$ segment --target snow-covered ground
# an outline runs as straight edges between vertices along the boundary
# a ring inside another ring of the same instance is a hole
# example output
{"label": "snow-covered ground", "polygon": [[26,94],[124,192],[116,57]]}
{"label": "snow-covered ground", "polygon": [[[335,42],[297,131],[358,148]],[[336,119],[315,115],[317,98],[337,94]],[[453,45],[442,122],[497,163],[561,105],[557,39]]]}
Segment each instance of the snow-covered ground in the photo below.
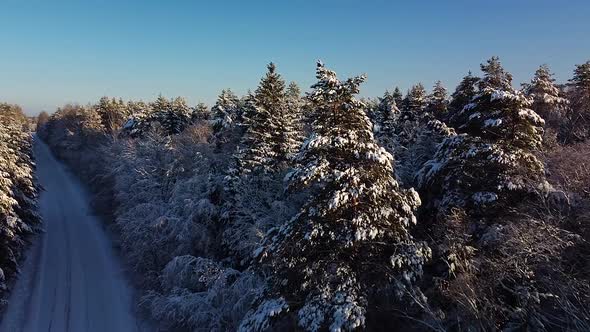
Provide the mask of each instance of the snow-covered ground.
{"label": "snow-covered ground", "polygon": [[65,170],[62,164],[55,159],[45,144],[36,138],[35,149],[38,179],[44,188],[40,200],[40,211],[43,217],[45,232],[34,239],[34,244],[28,253],[20,277],[15,286],[7,309],[0,325],[0,332],[37,331],[131,331],[145,330],[140,324],[133,311],[132,292],[125,279],[121,264],[116,258],[111,247],[110,241],[95,217],[91,216],[86,195],[76,179]]}

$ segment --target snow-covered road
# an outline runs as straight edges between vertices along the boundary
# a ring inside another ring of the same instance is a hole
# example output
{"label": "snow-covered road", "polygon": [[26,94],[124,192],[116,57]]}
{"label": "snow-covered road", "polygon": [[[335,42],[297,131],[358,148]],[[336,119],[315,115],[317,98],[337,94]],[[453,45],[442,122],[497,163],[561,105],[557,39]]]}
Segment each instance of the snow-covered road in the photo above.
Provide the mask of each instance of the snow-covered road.
{"label": "snow-covered road", "polygon": [[0,325],[0,332],[36,331],[132,331],[145,330],[140,328],[133,312],[131,289],[126,282],[121,265],[116,258],[111,247],[110,241],[96,218],[90,215],[87,197],[76,179],[65,170],[62,164],[55,159],[45,144],[36,138],[35,149],[38,179],[44,188],[40,200],[40,211],[43,217],[45,233],[35,238],[10,299],[9,305]]}

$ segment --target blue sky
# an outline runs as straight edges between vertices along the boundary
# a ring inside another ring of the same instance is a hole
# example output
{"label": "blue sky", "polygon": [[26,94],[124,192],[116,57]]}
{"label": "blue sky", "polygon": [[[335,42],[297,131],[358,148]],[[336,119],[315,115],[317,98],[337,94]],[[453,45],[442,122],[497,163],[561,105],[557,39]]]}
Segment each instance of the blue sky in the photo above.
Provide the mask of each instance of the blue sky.
{"label": "blue sky", "polygon": [[203,101],[211,105],[222,88],[230,87],[239,94],[255,88],[269,61],[274,61],[285,79],[297,81],[306,90],[314,81],[315,59],[321,59],[342,77],[364,73],[369,76],[360,94],[377,97],[397,84],[405,91],[412,83],[421,82],[430,88],[438,78],[451,90],[469,69],[478,73],[479,64],[494,54],[500,56],[505,67],[514,75],[516,84],[529,79],[540,64],[549,63],[559,82],[570,78],[574,65],[590,60],[590,1],[517,1],[327,1],[162,1],[58,1],[0,0],[0,101],[21,104],[30,115],[43,110],[52,111],[58,106],[68,102],[89,103],[104,95],[135,99],[151,100],[160,94],[167,96],[184,96],[192,103]]}

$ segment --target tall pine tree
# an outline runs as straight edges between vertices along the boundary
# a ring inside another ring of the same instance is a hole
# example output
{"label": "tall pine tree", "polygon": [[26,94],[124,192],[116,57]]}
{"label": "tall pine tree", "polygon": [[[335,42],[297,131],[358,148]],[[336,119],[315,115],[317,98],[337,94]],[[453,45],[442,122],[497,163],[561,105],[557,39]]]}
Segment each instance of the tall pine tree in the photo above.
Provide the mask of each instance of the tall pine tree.
{"label": "tall pine tree", "polygon": [[239,100],[237,96],[229,89],[224,89],[218,97],[216,104],[212,107],[211,111],[211,115],[213,120],[213,129],[215,134],[220,134],[223,130],[229,129],[233,127],[238,117],[239,109]]}
{"label": "tall pine tree", "polygon": [[562,135],[564,143],[572,143],[578,141],[582,141],[590,138],[590,60],[585,63],[580,65],[576,65],[573,78],[569,82],[570,89],[569,94],[570,106],[567,112],[567,124]]}
{"label": "tall pine tree", "polygon": [[447,117],[448,104],[447,95],[447,89],[443,86],[441,81],[437,81],[433,88],[432,94],[428,96],[428,104],[427,108],[428,112],[432,114],[436,119],[443,120]]}
{"label": "tall pine tree", "polygon": [[555,80],[547,65],[541,65],[537,70],[533,78],[530,83],[524,85],[524,91],[527,96],[533,100],[532,109],[544,119],[547,126],[558,130],[563,119],[563,112],[567,104],[567,100],[561,97],[560,89],[554,84]]}
{"label": "tall pine tree", "polygon": [[531,109],[532,101],[520,91],[514,90],[511,85],[512,76],[503,69],[497,56],[481,66],[484,75],[479,85],[481,91],[456,116],[456,129],[460,134],[449,137],[440,145],[434,159],[427,163],[419,175],[420,186],[429,202],[440,207],[445,212],[450,207],[466,207],[482,212],[491,207],[501,207],[508,203],[512,204],[540,187],[544,182],[544,166],[534,155],[535,150],[541,148],[544,120]]}
{"label": "tall pine tree", "polygon": [[445,121],[448,123],[452,123],[452,119],[454,115],[460,112],[466,105],[470,103],[472,99],[478,92],[478,86],[479,78],[472,75],[471,71],[463,78],[457,87],[455,91],[451,96],[451,100],[449,104],[449,113]]}
{"label": "tall pine tree", "polygon": [[291,189],[310,186],[315,188],[315,193],[295,218],[286,223],[271,236],[267,245],[256,253],[264,267],[271,271],[271,287],[255,308],[242,323],[241,330],[263,330],[269,327],[269,321],[290,312],[297,315],[298,324],[303,330],[314,331],[329,329],[335,331],[356,329],[365,327],[367,309],[373,296],[381,296],[379,289],[395,284],[400,296],[422,272],[422,266],[430,254],[430,249],[422,243],[415,243],[408,230],[416,221],[414,211],[420,203],[415,191],[401,189],[393,177],[393,157],[375,142],[370,121],[364,111],[364,105],[354,97],[365,77],[356,77],[343,82],[337,79],[336,74],[318,63],[317,72],[318,81],[309,96],[315,111],[314,132],[304,144],[298,156],[301,166],[288,176]]}

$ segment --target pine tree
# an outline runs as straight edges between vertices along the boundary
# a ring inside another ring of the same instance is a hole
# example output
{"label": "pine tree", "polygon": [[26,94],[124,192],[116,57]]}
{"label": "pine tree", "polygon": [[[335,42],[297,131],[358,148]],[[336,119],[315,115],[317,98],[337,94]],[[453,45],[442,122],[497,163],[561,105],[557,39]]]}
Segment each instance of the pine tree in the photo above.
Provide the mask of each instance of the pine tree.
{"label": "pine tree", "polygon": [[288,310],[296,314],[299,326],[305,330],[314,331],[326,329],[337,331],[364,328],[369,300],[384,286],[394,284],[399,295],[422,273],[422,266],[430,254],[430,249],[422,243],[416,243],[409,233],[409,227],[417,221],[413,213],[420,202],[414,190],[402,190],[393,177],[392,156],[377,144],[374,140],[370,121],[364,112],[364,105],[354,98],[365,77],[358,77],[342,82],[337,79],[336,74],[318,63],[317,72],[318,81],[309,96],[315,111],[314,132],[304,144],[297,158],[302,166],[288,176],[291,189],[312,186],[317,190],[299,214],[269,237],[268,245],[256,253],[265,267],[271,270],[271,288],[243,322],[241,330],[263,330],[269,326],[269,320],[286,314]]}
{"label": "pine tree", "polygon": [[34,177],[34,169],[35,165],[33,161],[31,135],[24,129],[27,125],[27,119],[19,106],[0,103],[0,169],[0,303],[5,302],[5,293],[8,288],[8,284],[19,271],[19,262],[27,240],[27,236],[39,230],[41,219],[37,212],[37,200],[38,190]]}
{"label": "pine tree", "polygon": [[286,151],[287,158],[291,160],[294,154],[298,152],[299,148],[304,137],[304,102],[301,96],[301,90],[295,82],[291,82],[287,88],[286,93],[287,106],[285,116],[285,128],[286,130],[284,134],[285,137],[283,150]]}
{"label": "pine tree", "polygon": [[448,122],[452,122],[452,118],[463,109],[466,105],[470,103],[472,99],[478,92],[478,86],[479,78],[472,75],[471,71],[464,77],[457,87],[455,91],[451,96],[451,100],[449,106],[449,113],[446,120]]}
{"label": "pine tree", "polygon": [[427,109],[429,113],[433,114],[436,119],[443,120],[448,116],[447,112],[448,108],[447,91],[445,87],[443,86],[441,81],[437,81],[434,86],[432,94],[428,98],[428,104]]}
{"label": "pine tree", "polygon": [[432,204],[437,205],[444,211],[452,206],[467,207],[482,212],[491,207],[500,207],[509,202],[513,204],[525,195],[539,188],[544,182],[544,166],[534,155],[535,150],[541,148],[544,120],[531,109],[532,101],[520,91],[514,90],[511,86],[511,75],[501,67],[498,58],[494,57],[488,61],[487,65],[481,65],[484,76],[481,81],[479,94],[456,115],[456,129],[460,134],[449,137],[440,145],[434,159],[428,162],[420,172],[418,182]]}
{"label": "pine tree", "polygon": [[166,135],[173,135],[182,132],[190,122],[191,115],[191,111],[185,99],[181,97],[169,100],[160,95],[156,100],[150,104],[152,111],[149,121],[153,123],[159,123]]}
{"label": "pine tree", "polygon": [[558,129],[561,124],[564,109],[567,103],[566,99],[561,97],[559,88],[554,84],[555,80],[547,65],[541,65],[537,70],[532,80],[529,84],[524,85],[524,91],[527,96],[533,100],[532,109],[544,119],[547,126],[556,129]]}
{"label": "pine tree", "polygon": [[404,107],[402,109],[400,116],[401,120],[408,120],[412,121],[422,116],[427,105],[427,95],[426,91],[424,87],[421,83],[419,83],[411,88],[404,99],[403,103]]}
{"label": "pine tree", "polygon": [[590,138],[590,60],[585,63],[580,65],[576,65],[573,78],[569,82],[570,89],[569,94],[570,106],[567,112],[567,123],[561,135],[564,142],[569,143],[580,141]]}
{"label": "pine tree", "polygon": [[[300,139],[300,133],[297,129],[298,113],[298,109],[289,107],[289,97],[285,88],[285,84],[280,75],[276,71],[276,66],[271,62],[268,67],[268,71],[267,75],[261,82],[255,94],[256,102],[257,106],[262,109],[266,109],[270,114],[271,130],[272,140],[271,144],[275,157],[275,161],[278,166],[287,164],[291,157],[298,150]],[[293,98],[298,89],[292,86],[291,97]]]}
{"label": "pine tree", "polygon": [[213,122],[213,129],[215,134],[219,134],[225,129],[229,129],[233,127],[238,116],[239,110],[239,100],[237,97],[230,89],[222,90],[222,91],[218,98],[216,103],[211,110]]}
{"label": "pine tree", "polygon": [[395,138],[395,129],[398,117],[400,112],[395,101],[395,96],[392,94],[386,91],[383,96],[379,101],[379,105],[376,111],[376,117],[374,125],[375,130],[374,131],[378,141],[388,152],[393,153],[395,144],[394,142]]}
{"label": "pine tree", "polygon": [[102,97],[99,101],[95,106],[95,110],[99,114],[102,125],[106,134],[111,135],[116,135],[119,131],[130,115],[130,112],[125,103],[121,99],[117,100],[114,98]]}
{"label": "pine tree", "polygon": [[403,95],[400,89],[396,86],[394,89],[393,93],[392,91],[392,96],[398,108],[399,108],[402,106],[403,102]]}
{"label": "pine tree", "polygon": [[271,172],[275,163],[275,154],[271,145],[273,125],[271,122],[272,115],[265,109],[258,107],[255,96],[250,93],[245,100],[243,117],[246,130],[242,139],[237,156],[237,170],[242,174],[247,174],[253,172]]}
{"label": "pine tree", "polygon": [[494,56],[488,60],[486,64],[481,64],[480,67],[481,71],[484,73],[484,77],[478,82],[478,86],[481,91],[485,90],[486,88],[490,88],[500,90],[508,91],[512,89],[512,76],[509,72],[505,71],[499,59],[500,58],[496,56]]}
{"label": "pine tree", "polygon": [[270,62],[267,74],[261,81],[255,93],[247,99],[244,115],[244,121],[247,128],[242,141],[242,152],[239,157],[239,168],[242,173],[261,171],[266,173],[280,170],[287,164],[299,145],[299,132],[297,124],[299,111],[295,94],[298,93],[296,87],[292,87],[289,97],[285,88],[285,84],[281,77],[276,71],[276,66]]}
{"label": "pine tree", "polygon": [[211,111],[207,106],[207,105],[201,102],[201,103],[196,104],[198,105],[193,109],[191,116],[191,122],[194,123],[201,121],[209,121],[211,117]]}

